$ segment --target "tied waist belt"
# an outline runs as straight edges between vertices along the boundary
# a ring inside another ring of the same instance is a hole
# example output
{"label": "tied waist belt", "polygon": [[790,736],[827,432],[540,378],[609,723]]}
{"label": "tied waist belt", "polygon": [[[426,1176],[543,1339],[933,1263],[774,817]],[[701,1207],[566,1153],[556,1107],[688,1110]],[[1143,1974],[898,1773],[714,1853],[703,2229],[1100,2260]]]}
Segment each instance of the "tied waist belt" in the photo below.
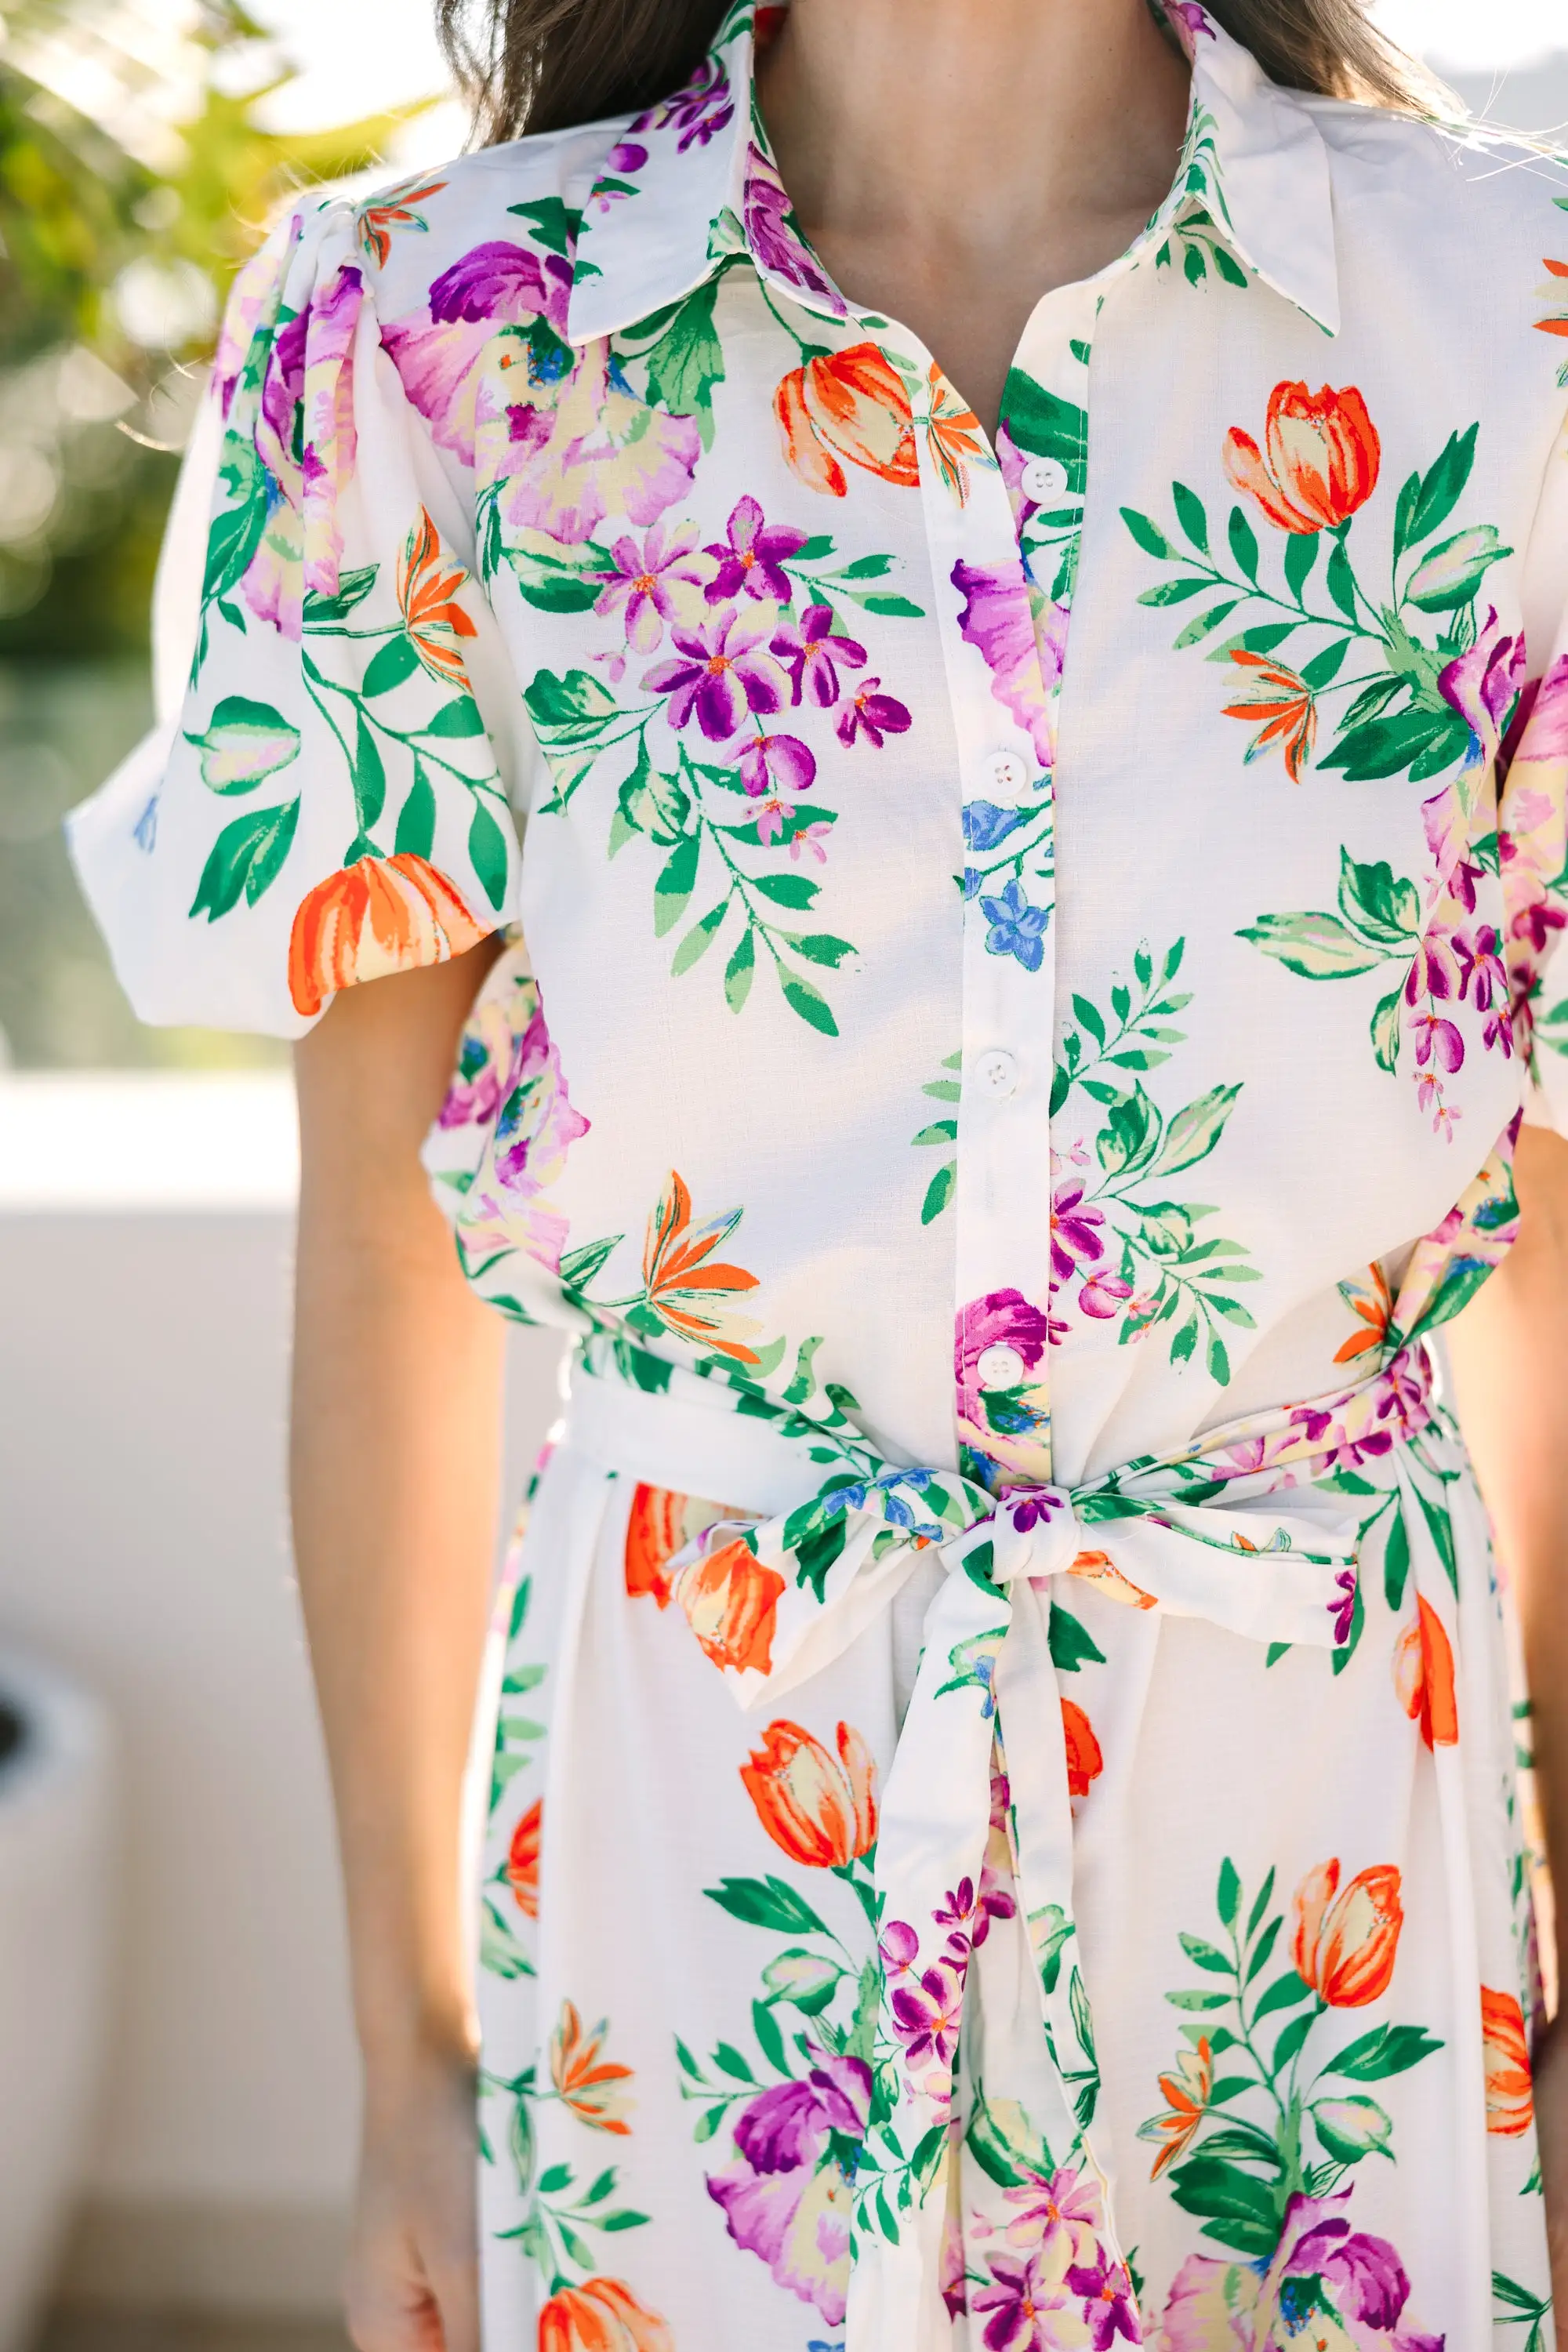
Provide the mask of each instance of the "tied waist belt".
{"label": "tied waist belt", "polygon": [[1332,1648],[1347,1640],[1356,1597],[1358,1522],[1310,1484],[1328,1467],[1414,1436],[1432,1417],[1430,1363],[1418,1347],[1341,1396],[1267,1413],[1208,1434],[1183,1456],[1142,1461],[1080,1486],[988,1492],[956,1472],[895,1465],[830,1405],[820,1419],[595,1339],[574,1367],[566,1433],[573,1446],[624,1475],[738,1507],[672,1564],[701,1559],[711,1575],[728,1557],[769,1579],[773,1620],[766,1663],[731,1670],[742,1706],[771,1704],[842,1654],[933,1549],[947,1571],[923,1619],[921,1663],[881,1798],[874,1865],[882,1979],[868,2123],[853,2180],[853,2264],[847,2339],[852,2352],[916,2352],[948,2338],[939,2278],[959,2031],[991,1823],[994,1763],[1005,1776],[1018,1907],[1029,1933],[1051,2078],[1046,2112],[1030,2113],[1058,2165],[1087,2166],[1101,2183],[1105,2242],[1114,2251],[1110,2170],[1091,2137],[1100,2080],[1074,1916],[1069,1768],[1052,1629],[1064,1578],[1085,1580],[1124,1604],[1197,1618],[1258,1643]]}

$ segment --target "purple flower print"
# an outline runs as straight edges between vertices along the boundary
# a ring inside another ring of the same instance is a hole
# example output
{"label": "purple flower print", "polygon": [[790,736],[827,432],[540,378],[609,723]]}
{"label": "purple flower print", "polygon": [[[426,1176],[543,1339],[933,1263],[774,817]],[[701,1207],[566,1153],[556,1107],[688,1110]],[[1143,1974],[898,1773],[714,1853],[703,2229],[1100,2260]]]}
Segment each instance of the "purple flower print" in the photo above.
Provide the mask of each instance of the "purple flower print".
{"label": "purple flower print", "polygon": [[678,151],[684,153],[694,144],[705,145],[733,119],[734,105],[724,67],[712,56],[704,58],[680,89],[635,118],[627,129],[633,133],[675,128],[679,132]]}
{"label": "purple flower print", "polygon": [[785,797],[809,790],[817,772],[815,755],[806,744],[789,735],[765,736],[760,731],[741,753],[739,766],[744,791],[754,799],[769,793]]}
{"label": "purple flower print", "polygon": [[[1052,682],[1045,674],[1027,583],[1019,559],[996,566],[975,566],[960,558],[953,567],[951,581],[965,600],[958,619],[963,640],[978,649],[991,673],[991,694],[1029,734],[1039,765],[1049,770],[1055,757],[1046,687]],[[1055,657],[1059,676],[1059,649]]]}
{"label": "purple flower print", "polygon": [[803,612],[798,627],[785,620],[772,640],[772,649],[790,670],[794,703],[807,702],[821,709],[832,707],[838,699],[840,688],[836,661],[849,668],[863,668],[868,658],[866,649],[852,638],[833,633],[833,614],[830,606],[816,603]]}
{"label": "purple flower print", "polygon": [[1188,36],[1185,43],[1190,54],[1200,34],[1213,40],[1216,37],[1214,26],[1205,10],[1194,0],[1162,0],[1164,13],[1177,29]]}
{"label": "purple flower print", "polygon": [[1124,2266],[1111,2262],[1101,2251],[1093,2264],[1074,2265],[1067,2272],[1067,2283],[1084,2302],[1083,2317],[1089,2330],[1089,2341],[1093,2352],[1107,2352],[1119,2337],[1136,2346],[1143,2340],[1129,2274]]}
{"label": "purple flower print", "polygon": [[637,141],[623,141],[613,146],[605,158],[601,177],[631,175],[641,170],[647,161],[647,149]]}
{"label": "purple flower print", "polygon": [[573,273],[571,261],[560,254],[541,254],[509,241],[491,241],[470,250],[432,281],[429,291],[429,316],[436,324],[521,322],[542,316],[564,339]]}
{"label": "purple flower print", "polygon": [[712,742],[729,741],[743,724],[748,713],[770,713],[783,707],[788,682],[774,658],[761,646],[769,628],[765,620],[742,622],[734,605],[727,605],[702,627],[672,626],[671,636],[679,655],[647,672],[642,685],[669,697],[669,723],[678,730],[685,727],[695,711],[701,732]]}
{"label": "purple flower print", "polygon": [[837,317],[846,315],[847,306],[800,236],[787,194],[772,163],[753,142],[749,148],[742,209],[745,234],[751,252],[761,268],[780,277],[804,292],[822,298]]}
{"label": "purple flower print", "polygon": [[743,2107],[734,2128],[735,2165],[707,2179],[708,2192],[723,2211],[731,2241],[765,2262],[775,2282],[815,2307],[829,2327],[844,2321],[848,2273],[849,2186],[841,2163],[826,2154],[830,2134],[857,2141],[865,2136],[870,2099],[870,2072],[861,2060],[812,2050],[812,2070],[805,2080],[773,2085]]}
{"label": "purple flower print", "polygon": [[1348,1568],[1340,1571],[1336,1578],[1336,1598],[1329,1604],[1335,1647],[1343,1647],[1350,1638],[1353,1620],[1358,1581],[1354,1568]]}
{"label": "purple flower print", "polygon": [[875,748],[881,748],[886,735],[906,732],[912,723],[910,712],[900,700],[879,691],[880,678],[874,677],[866,678],[842,709],[835,730],[845,746],[853,745],[861,730]]}
{"label": "purple flower print", "polygon": [[893,1990],[890,2004],[894,2032],[904,2049],[906,2064],[911,2068],[931,2065],[942,2069],[950,2068],[956,2052],[963,1993],[963,1974],[953,1963],[941,1959],[911,1983],[907,1981]]}
{"label": "purple flower print", "polygon": [[1132,1283],[1106,1272],[1097,1272],[1082,1284],[1079,1295],[1078,1303],[1081,1311],[1094,1319],[1107,1320],[1114,1318],[1135,1295]]}
{"label": "purple flower print", "polygon": [[480,362],[503,325],[526,325],[542,317],[563,339],[573,268],[563,256],[539,254],[511,242],[493,241],[463,255],[432,283],[427,308],[411,316],[384,322],[381,339],[412,405],[430,424],[435,440],[471,467],[475,460],[475,406]]}
{"label": "purple flower print", "polygon": [[706,589],[710,604],[730,603],[742,593],[787,605],[793,598],[792,585],[782,565],[805,543],[807,533],[789,525],[766,525],[762,507],[754,498],[743,494],[729,516],[726,541],[710,544],[705,551],[718,561],[718,570]]}
{"label": "purple flower print", "polygon": [[637,653],[649,654],[662,643],[664,625],[683,609],[679,591],[703,584],[707,565],[695,552],[698,533],[695,524],[680,524],[667,538],[662,523],[656,523],[648,531],[641,548],[629,533],[617,539],[610,553],[615,571],[595,604],[595,614],[607,617],[619,611],[624,614],[626,644]]}
{"label": "purple flower print", "polygon": [[1438,676],[1438,689],[1447,702],[1469,724],[1472,739],[1468,763],[1474,767],[1497,758],[1524,675],[1527,652],[1522,635],[1504,635],[1493,607],[1473,647],[1448,664]]}
{"label": "purple flower print", "polygon": [[885,1969],[889,1977],[907,1975],[911,1971],[919,1952],[919,1938],[914,1929],[905,1922],[892,1921],[882,1930],[879,1949]]}
{"label": "purple flower print", "polygon": [[1050,1220],[1052,1270],[1060,1283],[1072,1279],[1079,1263],[1098,1261],[1104,1254],[1105,1213],[1096,1206],[1084,1204],[1085,1185],[1081,1181],[1068,1180],[1058,1185],[1053,1193]]}
{"label": "purple flower print", "polygon": [[1017,1353],[1028,1373],[1041,1362],[1048,1342],[1047,1318],[1015,1288],[987,1294],[960,1309],[955,1325],[954,1370],[959,1417],[970,1429],[982,1432],[987,1429],[978,1370],[980,1357],[993,1345],[1006,1344]]}
{"label": "purple flower print", "polygon": [[1015,957],[1025,969],[1034,971],[1040,970],[1044,958],[1044,943],[1051,910],[1030,905],[1019,881],[1014,877],[998,897],[982,897],[980,904],[990,926],[985,943],[988,953]]}
{"label": "purple flower print", "polygon": [[809,854],[819,865],[826,862],[826,844],[831,833],[830,824],[818,821],[797,829],[788,845],[792,862],[799,863],[803,853]]}
{"label": "purple flower print", "polygon": [[1500,772],[1504,774],[1522,751],[1532,762],[1568,759],[1568,655],[1563,655],[1542,678],[1524,685],[1500,755]]}
{"label": "purple flower print", "polygon": [[1064,2279],[1037,2248],[1026,2253],[993,2252],[987,2261],[987,2281],[970,2294],[969,2305],[973,2315],[987,2315],[981,2339],[987,2352],[1052,2352],[1061,2337],[1052,2320],[1071,2310],[1078,2298],[1064,2291]]}

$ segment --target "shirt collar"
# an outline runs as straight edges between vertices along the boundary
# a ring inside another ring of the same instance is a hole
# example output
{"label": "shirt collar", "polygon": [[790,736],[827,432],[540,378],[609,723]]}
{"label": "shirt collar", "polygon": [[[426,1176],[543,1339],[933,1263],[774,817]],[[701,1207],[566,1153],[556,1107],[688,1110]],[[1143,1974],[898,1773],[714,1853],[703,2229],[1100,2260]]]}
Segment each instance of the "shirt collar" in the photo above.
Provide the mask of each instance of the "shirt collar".
{"label": "shirt collar", "polygon": [[[578,344],[617,331],[687,295],[738,252],[807,309],[841,318],[847,308],[800,234],[771,157],[755,100],[753,66],[757,20],[776,14],[751,0],[733,0],[710,51],[684,88],[633,120],[605,155],[585,199],[570,299],[568,338]],[[1340,310],[1329,163],[1319,125],[1300,97],[1268,81],[1256,59],[1194,0],[1159,0],[1194,68],[1187,137],[1173,187],[1138,248],[1163,251],[1169,231],[1206,219],[1223,247],[1331,335],[1339,331]]]}

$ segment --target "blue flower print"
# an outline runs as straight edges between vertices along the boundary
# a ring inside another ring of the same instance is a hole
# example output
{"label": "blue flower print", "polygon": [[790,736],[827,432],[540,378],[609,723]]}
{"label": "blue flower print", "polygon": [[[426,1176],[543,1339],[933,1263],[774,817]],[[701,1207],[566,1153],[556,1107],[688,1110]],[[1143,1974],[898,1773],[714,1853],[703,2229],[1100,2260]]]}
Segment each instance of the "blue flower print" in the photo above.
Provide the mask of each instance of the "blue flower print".
{"label": "blue flower print", "polygon": [[986,941],[987,951],[994,955],[1014,955],[1024,967],[1032,971],[1040,970],[1044,957],[1044,941],[1051,910],[1030,906],[1017,879],[1013,879],[999,897],[981,898],[982,909],[991,924]]}

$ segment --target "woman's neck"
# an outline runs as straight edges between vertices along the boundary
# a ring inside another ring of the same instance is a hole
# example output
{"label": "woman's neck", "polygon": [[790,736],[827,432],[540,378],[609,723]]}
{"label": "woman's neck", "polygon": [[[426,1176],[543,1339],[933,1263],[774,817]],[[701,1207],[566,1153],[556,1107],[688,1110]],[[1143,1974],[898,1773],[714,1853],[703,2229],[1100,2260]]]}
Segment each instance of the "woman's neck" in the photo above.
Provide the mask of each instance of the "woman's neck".
{"label": "woman's neck", "polygon": [[993,425],[1007,364],[1032,305],[1052,287],[1091,275],[1121,252],[1169,189],[1185,124],[1189,69],[1141,0],[794,0],[759,68],[759,96],[783,176],[805,231],[847,296],[899,318],[919,333],[986,424]]}

